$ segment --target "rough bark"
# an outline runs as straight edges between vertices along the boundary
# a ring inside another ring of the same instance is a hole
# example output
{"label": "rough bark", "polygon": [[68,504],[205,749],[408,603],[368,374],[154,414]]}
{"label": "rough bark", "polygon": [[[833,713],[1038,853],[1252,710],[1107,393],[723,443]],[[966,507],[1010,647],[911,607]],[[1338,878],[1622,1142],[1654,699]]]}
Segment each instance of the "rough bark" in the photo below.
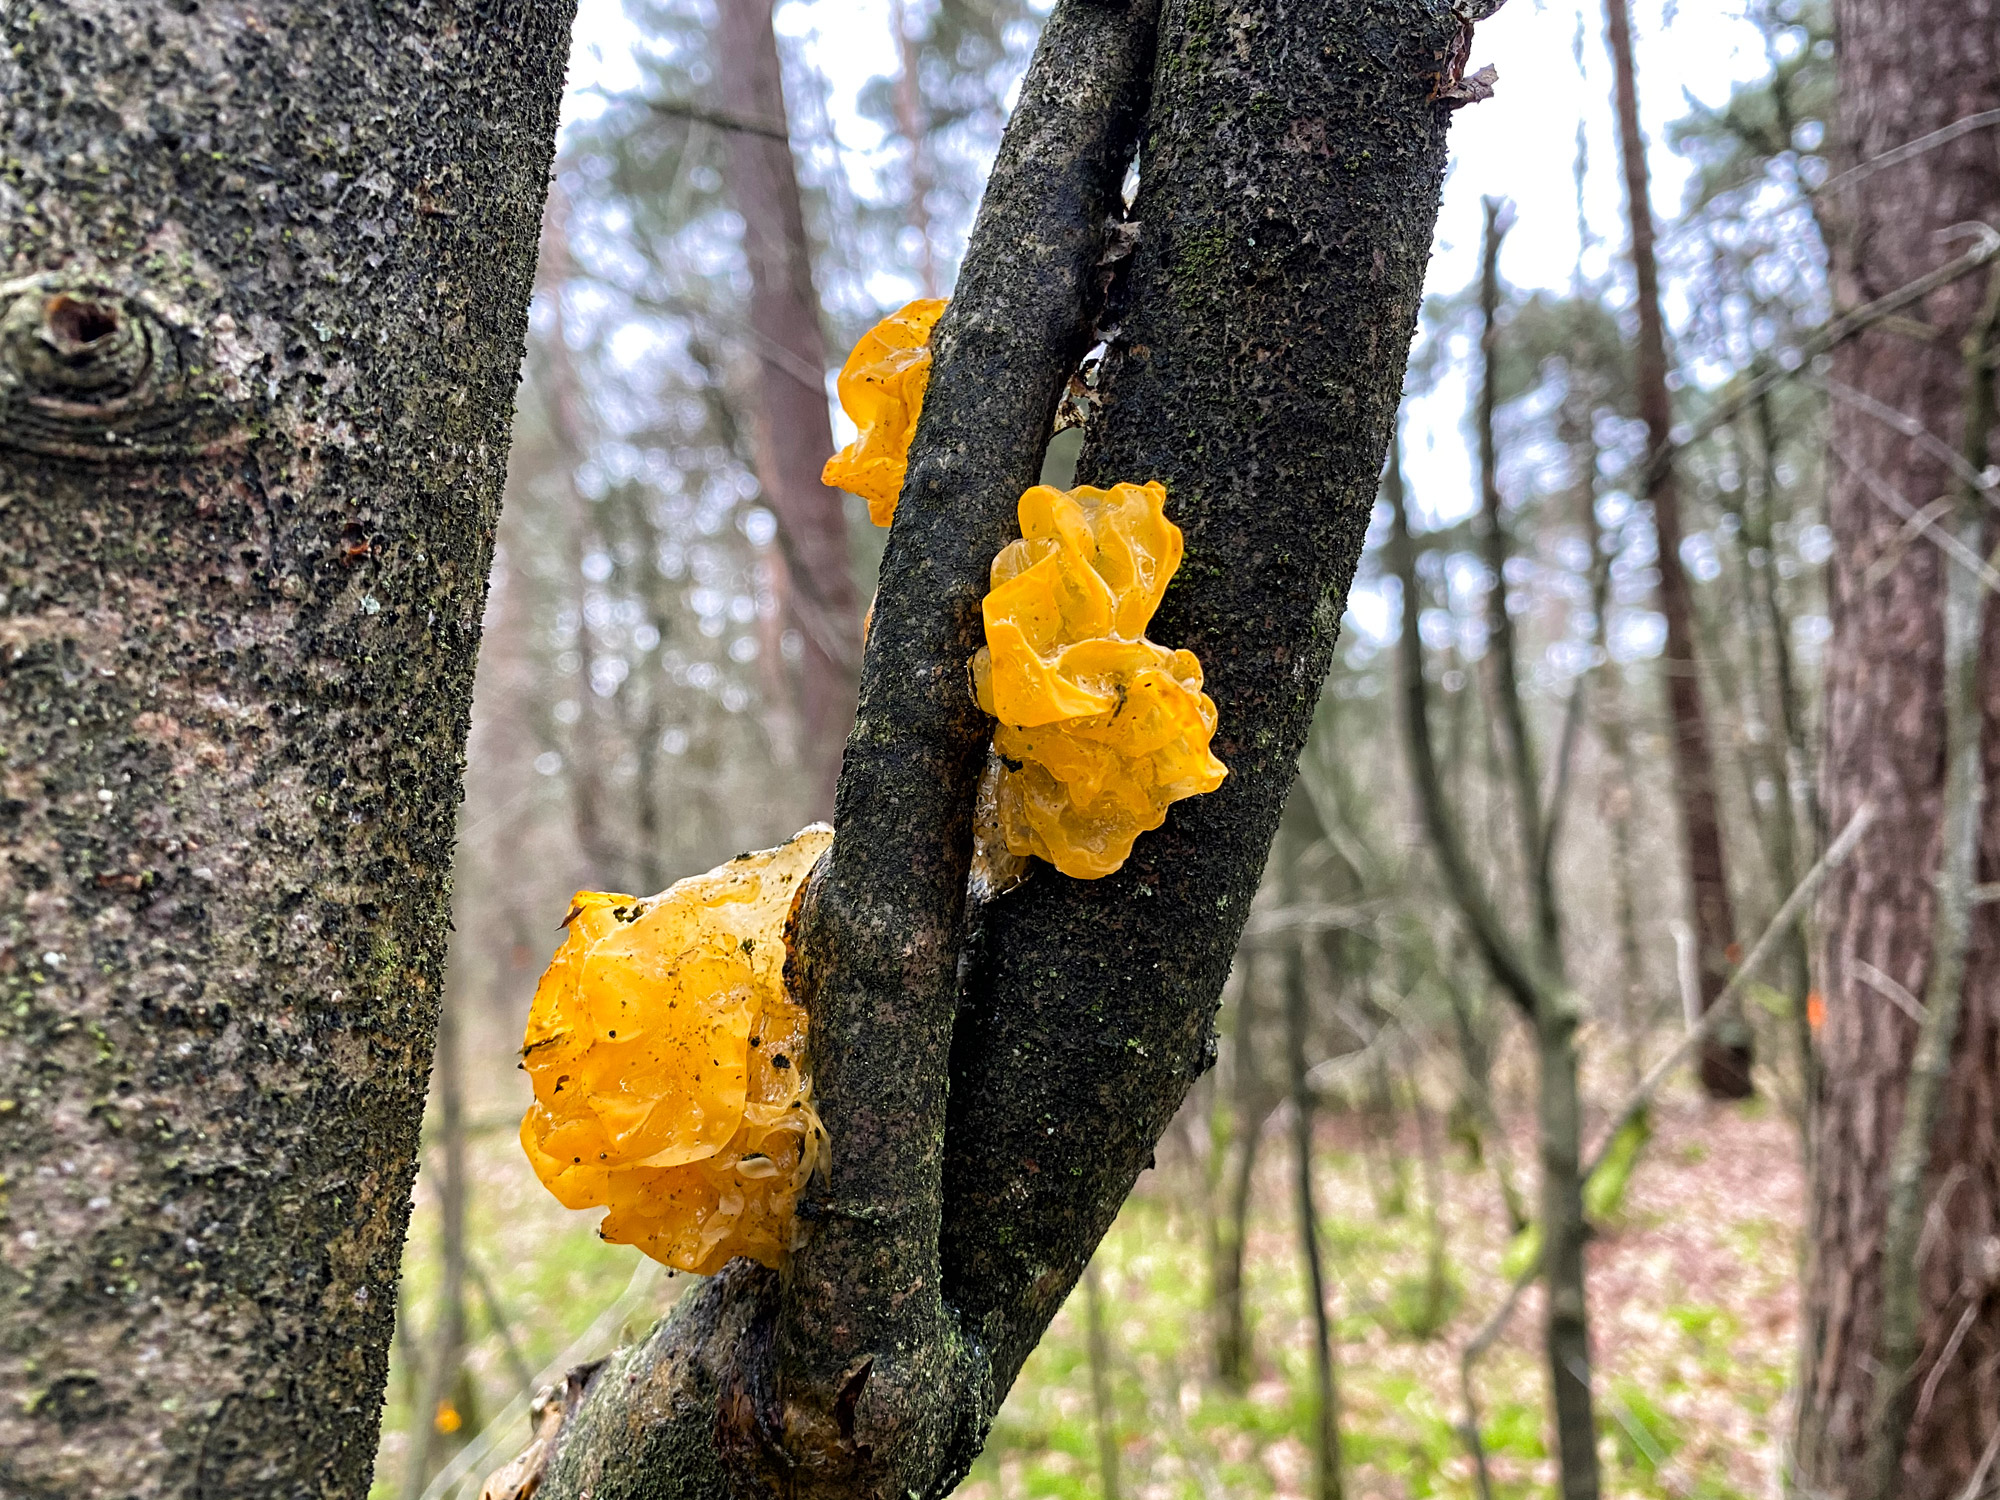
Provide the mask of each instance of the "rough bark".
{"label": "rough bark", "polygon": [[[1822,1061],[1797,1460],[1803,1480],[1832,1495],[1859,1493],[1883,1327],[1881,1257],[1894,1147],[1901,1125],[1918,1027],[1858,977],[1864,961],[1919,996],[1930,993],[1946,798],[1944,569],[1960,567],[1932,546],[1910,546],[1892,568],[1876,570],[1902,522],[1868,487],[1871,474],[1919,508],[1954,488],[1942,454],[1875,420],[1839,423],[1828,510],[1834,534],[1824,790],[1829,822],[1838,827],[1865,798],[1880,810],[1877,826],[1825,894]],[[1923,1196],[1931,1204],[1916,1256],[1920,1315],[1911,1389],[1935,1388],[1910,1416],[1897,1492],[1921,1500],[1958,1493],[1973,1473],[2000,1411],[2000,1086],[2000,906],[1975,907],[1961,992],[1963,1008]],[[1855,164],[1976,112],[2000,107],[2000,20],[1988,4],[1968,8],[1938,0],[1842,0],[1838,150]],[[1946,258],[1940,230],[2000,215],[2000,173],[1987,132],[1951,141],[1853,180],[1831,205],[1836,297],[1846,307],[1907,282]],[[1951,453],[1964,439],[1965,375],[1960,348],[1981,307],[1979,278],[1935,289],[1913,313],[1938,332],[1930,341],[1872,327],[1834,352],[1836,379],[1918,419]],[[2000,761],[1999,621],[1988,599],[1983,620],[1983,771],[1989,786]],[[1978,879],[2000,871],[2000,808],[1988,797],[1979,831]]]}
{"label": "rough bark", "polygon": [[[1704,1010],[1712,1005],[1728,979],[1735,933],[1716,791],[1712,744],[1702,699],[1695,643],[1694,605],[1680,551],[1683,535],[1677,477],[1670,463],[1654,460],[1672,447],[1673,417],[1644,142],[1640,129],[1628,0],[1606,0],[1607,43],[1613,59],[1621,159],[1625,181],[1639,330],[1635,367],[1636,396],[1649,434],[1644,493],[1652,508],[1657,541],[1660,608],[1665,621],[1665,642],[1660,665],[1666,694],[1675,791]],[[1715,1099],[1745,1098],[1752,1094],[1752,1047],[1747,1027],[1727,1027],[1702,1049],[1698,1071],[1705,1091]]]}
{"label": "rough bark", "polygon": [[1099,378],[1105,405],[1078,459],[1080,481],[1161,480],[1187,557],[1148,634],[1199,655],[1220,716],[1214,747],[1231,772],[1218,792],[1179,804],[1116,875],[1087,883],[1039,874],[990,909],[954,1043],[944,1265],[969,1321],[1000,1321],[993,1363],[1003,1392],[1151,1155],[1152,1146],[1211,1054],[1213,1014],[1325,679],[1397,404],[1438,202],[1447,115],[1432,93],[1448,83],[1457,19],[1440,5],[1171,2],[1165,6],[1135,217],[1142,226],[1121,327]]}
{"label": "rough bark", "polygon": [[[816,1229],[784,1280],[740,1267],[709,1283],[643,1345],[607,1366],[570,1425],[543,1492],[550,1497],[704,1495],[782,1482],[801,1494],[945,1494],[976,1454],[995,1407],[1076,1279],[1210,1050],[1213,1012],[1328,665],[1401,381],[1441,184],[1448,73],[1460,24],[1442,5],[1166,4],[1136,217],[1142,223],[1081,477],[1163,480],[1188,553],[1152,633],[1201,655],[1222,718],[1216,746],[1232,773],[1220,792],[1182,804],[1116,877],[1077,883],[1045,870],[981,912],[960,969],[956,927],[970,833],[970,787],[987,735],[965,685],[987,568],[1039,463],[1057,396],[1089,333],[1083,309],[1146,83],[1146,9],[1069,0],[1050,18],[936,346],[933,377],[889,549],[839,801],[839,837],[805,918],[816,1080],[834,1143],[832,1178],[806,1206]],[[951,1041],[949,1111],[939,1045]]]}
{"label": "rough bark", "polygon": [[446,893],[473,666],[567,41],[569,5],[52,3],[0,11],[0,998],[0,1390],[0,1491],[13,1498],[355,1496],[369,1483],[445,943]]}
{"label": "rough bark", "polygon": [[729,130],[729,188],[743,221],[743,244],[751,275],[750,324],[758,365],[755,448],[764,497],[779,520],[779,537],[791,586],[785,604],[803,640],[799,685],[803,762],[821,812],[831,809],[845,735],[853,713],[860,651],[859,605],[849,553],[842,496],[820,482],[820,472],[834,450],[824,374],[828,365],[797,178],[789,143],[781,69],[772,26],[772,0],[720,0],[716,33],[717,82],[730,109],[761,128]]}

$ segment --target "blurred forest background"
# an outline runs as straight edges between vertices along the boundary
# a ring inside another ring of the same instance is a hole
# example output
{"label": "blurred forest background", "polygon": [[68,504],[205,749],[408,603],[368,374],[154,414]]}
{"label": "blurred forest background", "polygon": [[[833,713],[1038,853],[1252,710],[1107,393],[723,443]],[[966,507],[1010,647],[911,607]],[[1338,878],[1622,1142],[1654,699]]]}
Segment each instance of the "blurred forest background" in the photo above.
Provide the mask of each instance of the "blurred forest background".
{"label": "blurred forest background", "polygon": [[[1305,1496],[1335,1382],[1350,1496],[1472,1495],[1460,1362],[1536,1254],[1536,1039],[1494,979],[1437,859],[1423,799],[1449,819],[1500,925],[1546,943],[1588,1008],[1576,1045],[1588,1139],[1683,1034],[1703,984],[1685,888],[1654,509],[1645,502],[1640,336],[1601,9],[1519,0],[1480,35],[1514,25],[1539,61],[1501,74],[1499,98],[1461,113],[1441,249],[1414,356],[1405,428],[1290,812],[1224,1003],[1221,1047],[1079,1291],[1021,1377],[966,1496]],[[799,430],[770,406],[773,370],[823,389],[858,333],[910,297],[946,293],[1041,13],[1033,0],[787,0],[776,12],[785,119],[775,136],[704,0],[586,5],[550,204],[479,675],[455,888],[455,942],[374,1495],[464,1497],[523,1441],[531,1391],[653,1320],[684,1284],[559,1208],[535,1182],[513,1137],[528,1091],[514,1065],[527,1004],[574,889],[649,892],[820,817],[844,724],[822,697],[851,667],[858,619],[830,618],[844,588],[865,604],[882,540],[850,498],[841,581],[785,525],[781,471]],[[1651,156],[1680,477],[1680,545],[1736,940],[1759,934],[1829,838],[1814,799],[1827,530],[1821,508],[1829,390],[1808,372],[1708,423],[1719,403],[1798,349],[1829,304],[1816,207],[1833,53],[1821,0],[1751,0],[1725,18],[1669,4],[1634,15]],[[1813,981],[1803,937],[1749,985],[1734,1055],[1755,1050],[1749,1103],[1711,1103],[1683,1067],[1586,1190],[1597,1422],[1611,1494],[1775,1495],[1794,1364]],[[1493,1493],[1546,1491],[1555,1474],[1534,1290],[1470,1366]],[[746,173],[789,133],[822,353],[772,330],[746,247]],[[1493,148],[1539,69],[1554,88],[1558,153]],[[1427,701],[1434,775],[1412,759],[1411,695]],[[1707,51],[1734,67],[1682,92],[1687,58]]]}

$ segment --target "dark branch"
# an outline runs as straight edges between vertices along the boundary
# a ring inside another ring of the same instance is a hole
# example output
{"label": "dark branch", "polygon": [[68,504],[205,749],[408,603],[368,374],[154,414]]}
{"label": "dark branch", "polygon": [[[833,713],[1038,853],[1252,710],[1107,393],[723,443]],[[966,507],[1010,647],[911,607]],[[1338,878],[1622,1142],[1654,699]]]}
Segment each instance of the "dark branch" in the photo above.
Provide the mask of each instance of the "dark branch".
{"label": "dark branch", "polygon": [[1004,1392],[1131,1188],[1212,1046],[1212,1017],[1321,690],[1372,505],[1414,323],[1441,182],[1447,114],[1426,97],[1459,24],[1442,6],[1278,0],[1237,30],[1205,29],[1194,5],[1168,0],[1135,220],[1141,225],[1121,327],[1101,370],[1102,413],[1089,428],[1078,477],[1088,482],[1161,480],[1187,557],[1149,634],[1198,653],[1220,716],[1214,748],[1231,772],[1219,791],[1177,805],[1116,875],[1082,883],[1044,870],[987,909],[954,1043],[944,1254],[947,1294],[991,1341],[997,1387]]}
{"label": "dark branch", "polygon": [[[804,1495],[944,1495],[976,1456],[986,1424],[1207,1059],[1213,1010],[1309,726],[1365,532],[1420,296],[1444,162],[1445,113],[1427,96],[1459,23],[1443,6],[1276,0],[1247,29],[1213,37],[1168,0],[1122,333],[1103,365],[1104,404],[1080,467],[1086,480],[1162,479],[1188,556],[1155,623],[1155,638],[1199,653],[1222,718],[1216,746],[1232,771],[1220,792],[1180,805],[1115,877],[1082,883],[1046,871],[977,914],[974,950],[956,966],[973,774],[988,737],[965,686],[986,571],[1037,468],[1062,383],[1083,350],[1089,285],[1143,87],[1143,12],[1069,0],[1052,17],[989,191],[958,294],[936,337],[933,382],[888,554],[837,818],[839,841],[814,899],[802,956],[813,1004],[816,1078],[834,1146],[834,1176],[809,1208],[817,1226],[785,1280],[738,1268],[699,1290],[644,1346],[611,1362],[579,1412],[542,1493],[563,1499],[728,1494],[731,1482]],[[937,1049],[950,1038],[949,1119]],[[967,975],[952,1019],[954,965]]]}
{"label": "dark branch", "polygon": [[647,107],[657,114],[707,125],[726,132],[750,134],[790,144],[788,131],[777,124],[742,116],[689,101],[663,100],[647,100]]}
{"label": "dark branch", "polygon": [[933,374],[886,557],[838,799],[836,844],[813,892],[799,943],[799,977],[813,1009],[812,1049],[819,1109],[834,1143],[831,1175],[800,1207],[815,1228],[784,1281],[740,1267],[698,1290],[645,1343],[609,1364],[568,1429],[542,1492],[547,1497],[707,1496],[758,1483],[801,1495],[944,1493],[946,1468],[976,1453],[996,1403],[980,1350],[942,1298],[938,1255],[945,1089],[976,776],[991,730],[969,693],[965,664],[980,643],[979,605],[993,556],[1014,533],[1016,500],[1037,479],[1057,401],[1089,338],[1093,276],[1145,105],[1154,29],[1152,0],[1120,5],[1064,0],[1047,24],[983,202],[955,297],[933,340]]}
{"label": "dark branch", "polygon": [[1382,489],[1391,507],[1390,563],[1402,590],[1402,619],[1398,669],[1402,692],[1404,728],[1416,798],[1446,887],[1497,983],[1525,1017],[1532,1022],[1551,994],[1542,975],[1509,933],[1470,858],[1459,823],[1449,803],[1429,723],[1429,709],[1419,629],[1420,601],[1416,556],[1400,468],[1393,452]]}

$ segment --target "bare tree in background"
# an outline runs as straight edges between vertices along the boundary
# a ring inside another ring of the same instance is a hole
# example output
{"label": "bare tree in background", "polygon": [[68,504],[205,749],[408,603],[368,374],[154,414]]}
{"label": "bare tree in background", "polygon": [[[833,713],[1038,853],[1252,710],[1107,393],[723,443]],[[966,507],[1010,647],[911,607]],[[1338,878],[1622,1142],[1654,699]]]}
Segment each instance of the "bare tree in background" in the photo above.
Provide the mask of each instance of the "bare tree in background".
{"label": "bare tree in background", "polygon": [[[1652,507],[1658,544],[1659,604],[1666,625],[1661,667],[1668,706],[1669,732],[1703,1008],[1711,1006],[1726,984],[1734,958],[1735,932],[1715,778],[1712,738],[1703,705],[1697,656],[1694,606],[1680,547],[1684,536],[1677,477],[1666,457],[1672,443],[1673,416],[1644,141],[1640,126],[1628,0],[1605,0],[1607,42],[1614,65],[1620,150],[1624,173],[1639,326],[1636,379],[1639,407],[1649,435],[1642,491]],[[1751,1037],[1746,1027],[1725,1025],[1702,1047],[1699,1068],[1702,1084],[1712,1098],[1747,1098],[1753,1091]]]}
{"label": "bare tree in background", "polygon": [[860,614],[840,493],[820,483],[821,468],[834,451],[825,381],[828,364],[797,177],[790,149],[781,67],[772,25],[772,0],[720,0],[715,53],[718,83],[730,112],[729,181],[743,224],[743,247],[751,271],[750,327],[759,369],[754,440],[759,476],[777,522],[788,579],[787,612],[802,638],[799,694],[804,763],[822,813],[830,812],[846,730],[852,718],[860,649]]}
{"label": "bare tree in background", "polygon": [[924,297],[939,296],[941,281],[932,222],[928,202],[932,184],[920,73],[922,54],[911,31],[905,0],[891,0],[890,23],[898,55],[898,69],[894,82],[895,118],[907,152],[907,209],[909,225],[918,240],[918,275]]}
{"label": "bare tree in background", "polygon": [[[1541,1169],[1540,1219],[1542,1273],[1548,1290],[1544,1348],[1555,1416],[1563,1500],[1594,1500],[1599,1491],[1585,1279],[1581,1161],[1583,1124],[1576,1039],[1579,1005],[1562,977],[1560,948],[1543,945],[1548,927],[1530,911],[1530,935],[1524,940],[1511,931],[1472,859],[1459,815],[1448,798],[1429,723],[1429,696],[1419,624],[1422,608],[1415,547],[1400,467],[1393,445],[1383,488],[1391,509],[1390,560],[1403,594],[1399,665],[1405,743],[1419,812],[1446,888],[1495,982],[1533,1029],[1536,1043],[1538,1139]],[[1538,799],[1517,811],[1532,826],[1540,826]],[[1488,248],[1498,239],[1489,220]]]}

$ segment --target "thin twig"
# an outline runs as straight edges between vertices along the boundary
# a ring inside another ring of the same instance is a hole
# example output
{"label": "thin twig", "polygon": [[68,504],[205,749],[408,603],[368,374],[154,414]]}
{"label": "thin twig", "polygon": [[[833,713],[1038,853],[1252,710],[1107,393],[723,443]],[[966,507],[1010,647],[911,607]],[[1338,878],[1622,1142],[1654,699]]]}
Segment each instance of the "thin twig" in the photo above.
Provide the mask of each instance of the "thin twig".
{"label": "thin twig", "polygon": [[1946,466],[1957,479],[1971,491],[1990,499],[2000,487],[1991,470],[1981,471],[1929,429],[1920,419],[1829,376],[1816,378],[1813,382],[1837,400],[1875,418],[1901,435],[1914,441],[1930,456]]}
{"label": "thin twig", "polygon": [[1776,387],[1808,370],[1813,360],[1870,326],[1919,301],[1937,289],[2000,259],[2000,233],[1978,224],[1979,242],[1972,250],[1872,302],[1833,319],[1789,352],[1789,362],[1766,372],[1718,402],[1694,422],[1682,437],[1659,448],[1648,464],[1648,473],[1671,464],[1678,454],[1711,435]]}
{"label": "thin twig", "polygon": [[535,1383],[534,1373],[529,1367],[514,1338],[510,1320],[506,1314],[494,1288],[478,1260],[469,1253],[466,1257],[466,1268],[485,1305],[492,1324],[501,1337],[506,1358],[517,1387],[532,1394]]}
{"label": "thin twig", "polygon": [[1921,1025],[1927,1016],[1926,1009],[1910,990],[1871,963],[1857,959],[1853,966],[1856,974],[1865,984],[1892,1002],[1911,1019]]}
{"label": "thin twig", "polygon": [[2000,573],[1956,536],[1935,523],[1921,520],[1922,513],[1891,486],[1887,480],[1850,454],[1843,444],[1829,436],[1828,447],[1836,459],[1851,471],[1875,497],[1910,525],[1915,526],[1947,556],[1977,577],[1986,589],[2000,592]]}
{"label": "thin twig", "polygon": [[2000,1422],[1996,1422],[1995,1430],[1976,1469],[1958,1500],[1981,1500],[1988,1476],[1997,1458],[2000,1458]]}
{"label": "thin twig", "polygon": [[659,1278],[660,1264],[641,1256],[623,1292],[603,1310],[585,1331],[544,1367],[526,1391],[518,1395],[432,1478],[423,1493],[422,1500],[442,1500],[465,1482],[478,1483],[481,1465],[492,1460],[501,1444],[518,1440],[517,1426],[528,1416],[532,1398],[540,1388],[562,1378],[567,1371],[616,1338],[630,1314],[640,1306]]}
{"label": "thin twig", "polygon": [[1912,1422],[1920,1424],[1929,1411],[1942,1378],[1957,1353],[1976,1318],[1983,1299],[1979,1297],[1969,1298],[1966,1307],[1924,1383]]}
{"label": "thin twig", "polygon": [[683,100],[646,100],[647,107],[656,114],[684,119],[730,132],[755,135],[789,144],[789,134],[785,129],[771,122],[763,121]]}
{"label": "thin twig", "polygon": [[1898,566],[1910,546],[1953,508],[1953,496],[1941,496],[1927,506],[1911,515],[1864,573],[1860,590],[1865,593],[1872,590]]}
{"label": "thin twig", "polygon": [[1966,116],[1930,133],[1883,152],[1832,178],[1811,191],[1811,196],[1826,196],[1852,186],[1879,171],[1906,161],[1979,129],[2000,125],[2000,109],[1992,109]]}
{"label": "thin twig", "polygon": [[1602,1162],[1618,1133],[1648,1106],[1663,1082],[1737,1004],[1744,989],[1775,953],[1788,930],[1801,916],[1823,882],[1852,853],[1875,816],[1873,805],[1864,802],[1826,852],[1788,896],[1696,1028],[1691,1029],[1669,1053],[1656,1064],[1615,1113],[1586,1162],[1583,1173],[1586,1179]]}
{"label": "thin twig", "polygon": [[1379,918],[1380,902],[1368,902],[1357,905],[1335,905],[1322,903],[1296,904],[1271,909],[1255,914],[1245,927],[1244,940],[1288,933],[1315,933],[1335,930],[1365,932],[1372,930]]}
{"label": "thin twig", "polygon": [[1684,1028],[1691,1030],[1700,1023],[1701,1013],[1699,963],[1693,929],[1683,919],[1675,918],[1669,922],[1669,930],[1675,949],[1675,971],[1682,1008]]}

